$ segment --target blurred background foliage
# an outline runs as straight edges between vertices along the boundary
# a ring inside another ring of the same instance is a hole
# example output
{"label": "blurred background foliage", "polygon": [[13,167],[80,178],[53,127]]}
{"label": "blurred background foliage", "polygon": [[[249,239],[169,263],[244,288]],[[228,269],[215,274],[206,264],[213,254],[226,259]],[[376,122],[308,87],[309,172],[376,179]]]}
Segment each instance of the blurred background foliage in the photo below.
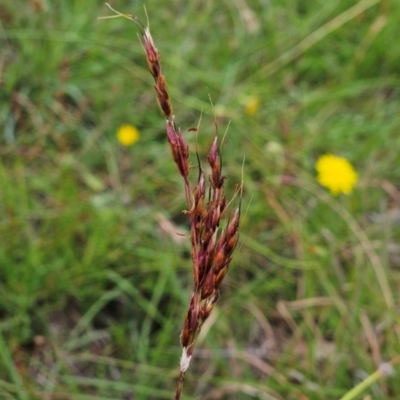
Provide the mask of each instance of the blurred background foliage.
{"label": "blurred background foliage", "polygon": [[[184,399],[339,399],[386,362],[395,364],[400,351],[399,291],[400,287],[400,45],[400,3],[396,0],[326,1],[318,0],[183,0],[153,1],[146,3],[152,34],[161,55],[178,124],[203,161],[215,134],[214,117],[221,136],[228,130],[223,147],[223,160],[230,196],[243,178],[245,183],[241,239],[216,309],[205,328],[185,383]],[[182,211],[186,207],[182,183],[171,158],[165,135],[165,123],[157,107],[151,79],[135,25],[124,19],[97,20],[112,12],[98,0],[4,0],[0,10],[0,399],[172,399],[180,358],[179,334],[192,286],[189,239],[175,234],[189,229]],[[350,195],[333,196],[316,182],[315,161],[326,152],[346,157],[357,170],[360,180]],[[394,365],[394,375],[371,383],[358,399],[400,399],[399,369]],[[110,4],[121,12],[137,14],[145,23],[144,1],[110,0]],[[131,147],[123,146],[116,137],[119,126],[134,125],[141,137]],[[186,131],[201,120],[198,136]]]}

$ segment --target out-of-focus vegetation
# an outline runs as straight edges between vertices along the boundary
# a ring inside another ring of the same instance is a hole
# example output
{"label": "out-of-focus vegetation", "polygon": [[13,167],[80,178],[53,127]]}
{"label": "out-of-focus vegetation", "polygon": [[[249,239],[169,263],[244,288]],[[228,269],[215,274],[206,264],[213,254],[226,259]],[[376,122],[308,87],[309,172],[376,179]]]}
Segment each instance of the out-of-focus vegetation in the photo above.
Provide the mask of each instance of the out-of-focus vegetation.
{"label": "out-of-focus vegetation", "polygon": [[[153,36],[161,55],[178,122],[194,150],[196,136],[186,130],[202,119],[196,143],[201,157],[205,156],[215,133],[214,113],[222,136],[229,124],[223,147],[224,169],[232,195],[244,172],[245,188],[240,242],[215,311],[204,330],[185,382],[183,399],[339,399],[387,362],[397,363],[400,352],[400,45],[400,3],[396,0],[333,1],[289,0],[153,1],[146,4]],[[178,337],[192,286],[189,242],[174,233],[187,230],[184,192],[166,143],[165,123],[157,107],[150,77],[134,23],[123,19],[97,20],[111,11],[101,2],[91,0],[4,0],[0,8],[0,399],[69,399],[172,399],[181,351]],[[358,173],[358,185],[347,195],[334,196],[316,182],[315,161],[326,152],[348,159]],[[400,399],[399,367],[393,365],[393,374],[371,382],[357,399]],[[118,11],[136,14],[146,22],[142,1],[117,0],[110,2]],[[128,148],[117,140],[118,128],[128,123],[139,131],[140,139]]]}

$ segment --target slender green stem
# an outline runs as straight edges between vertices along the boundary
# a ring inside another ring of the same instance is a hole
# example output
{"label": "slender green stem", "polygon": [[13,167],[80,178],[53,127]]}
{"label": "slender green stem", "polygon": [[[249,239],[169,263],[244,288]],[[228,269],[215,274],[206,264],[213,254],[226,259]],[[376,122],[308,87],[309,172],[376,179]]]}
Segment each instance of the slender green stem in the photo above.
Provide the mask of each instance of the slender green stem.
{"label": "slender green stem", "polygon": [[400,362],[400,356],[397,356],[389,363],[382,364],[377,370],[357,385],[351,390],[344,395],[340,400],[353,400],[365,390],[382,377],[392,374],[392,367],[396,364]]}

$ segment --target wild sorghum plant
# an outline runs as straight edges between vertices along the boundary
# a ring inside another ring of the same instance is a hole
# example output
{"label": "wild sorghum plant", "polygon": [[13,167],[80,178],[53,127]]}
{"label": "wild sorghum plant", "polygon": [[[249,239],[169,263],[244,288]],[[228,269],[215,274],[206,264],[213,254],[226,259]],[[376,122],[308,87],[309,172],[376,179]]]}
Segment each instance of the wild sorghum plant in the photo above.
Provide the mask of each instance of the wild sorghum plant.
{"label": "wild sorghum plant", "polygon": [[[165,79],[162,73],[159,54],[149,30],[134,15],[125,15],[116,13],[133,21],[139,27],[142,37],[149,70],[154,79],[154,87],[160,108],[166,119],[166,135],[172,153],[172,157],[183,180],[188,209],[183,212],[188,216],[190,223],[191,254],[193,267],[194,288],[184,320],[180,340],[183,351],[180,364],[180,372],[175,396],[176,400],[180,399],[185,371],[188,367],[193,353],[196,340],[203,325],[209,316],[218,298],[220,286],[226,274],[238,241],[239,234],[240,204],[226,224],[225,229],[220,229],[221,217],[225,216],[228,203],[224,191],[224,185],[226,177],[222,175],[222,168],[220,155],[218,149],[218,136],[213,141],[207,159],[210,170],[208,182],[199,161],[197,161],[198,176],[196,185],[192,188],[189,178],[190,170],[189,149],[181,130],[177,127],[170,98]],[[241,192],[242,184],[237,191]]]}

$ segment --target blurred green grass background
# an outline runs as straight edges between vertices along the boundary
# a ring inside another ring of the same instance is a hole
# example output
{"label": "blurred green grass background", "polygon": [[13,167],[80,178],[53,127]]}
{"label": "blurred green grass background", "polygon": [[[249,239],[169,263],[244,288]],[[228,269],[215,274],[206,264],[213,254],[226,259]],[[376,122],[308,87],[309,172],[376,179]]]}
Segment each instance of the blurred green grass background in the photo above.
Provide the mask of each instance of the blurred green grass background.
{"label": "blurred green grass background", "polygon": [[[197,144],[203,160],[215,133],[214,114],[221,134],[229,127],[223,150],[224,172],[231,195],[244,176],[245,187],[240,242],[216,308],[204,330],[185,382],[183,399],[339,399],[380,367],[400,355],[400,182],[400,3],[396,0],[333,1],[289,0],[153,1],[146,4],[153,37],[160,52],[178,123],[185,132],[202,118]],[[4,0],[0,5],[0,399],[172,399],[180,358],[179,334],[192,286],[189,239],[178,244],[174,231],[186,231],[184,189],[170,156],[164,129],[166,124],[157,107],[151,79],[134,24],[124,19],[100,20],[96,17],[112,14],[103,2],[92,0]],[[325,152],[347,157],[359,174],[359,183],[350,195],[333,196],[316,182],[315,161]],[[348,397],[362,399],[400,399],[399,369],[394,365],[394,374],[372,382],[361,394]],[[128,149],[117,142],[116,131],[123,124],[132,124],[140,131],[140,140]],[[115,0],[109,3],[121,12],[136,14],[146,22],[142,1]],[[256,98],[261,104],[253,115],[246,114],[246,106]],[[191,131],[185,136],[193,149],[197,139]],[[175,225],[165,230],[165,220]]]}

